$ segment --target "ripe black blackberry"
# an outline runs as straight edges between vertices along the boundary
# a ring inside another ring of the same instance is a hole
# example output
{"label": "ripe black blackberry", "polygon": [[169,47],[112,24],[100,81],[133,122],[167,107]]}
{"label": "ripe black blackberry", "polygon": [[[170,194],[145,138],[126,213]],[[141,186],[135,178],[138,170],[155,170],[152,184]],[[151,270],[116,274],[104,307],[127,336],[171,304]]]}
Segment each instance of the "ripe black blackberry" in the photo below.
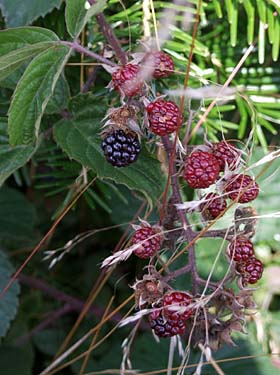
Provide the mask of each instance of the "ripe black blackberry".
{"label": "ripe black blackberry", "polygon": [[154,332],[157,336],[165,338],[168,337],[174,336],[180,334],[184,334],[186,327],[185,321],[181,319],[173,320],[175,319],[165,319],[162,314],[163,313],[159,310],[154,310],[149,316],[149,323]]}
{"label": "ripe black blackberry", "polygon": [[219,216],[226,208],[227,206],[226,200],[221,196],[215,193],[209,193],[204,197],[205,201],[204,201],[200,204],[200,208],[202,216],[205,220],[210,221],[208,220],[213,220]]}
{"label": "ripe black blackberry", "polygon": [[235,238],[234,238],[232,242],[231,241],[228,247],[228,251],[229,257],[235,261],[240,263],[243,262],[248,262],[249,260],[250,259],[254,257],[254,248],[252,243],[247,237],[243,236],[239,236]]}
{"label": "ripe black blackberry", "polygon": [[120,129],[107,133],[104,138],[101,145],[106,159],[111,165],[118,167],[124,167],[136,161],[140,152],[140,143],[136,134],[131,132],[126,132]]}

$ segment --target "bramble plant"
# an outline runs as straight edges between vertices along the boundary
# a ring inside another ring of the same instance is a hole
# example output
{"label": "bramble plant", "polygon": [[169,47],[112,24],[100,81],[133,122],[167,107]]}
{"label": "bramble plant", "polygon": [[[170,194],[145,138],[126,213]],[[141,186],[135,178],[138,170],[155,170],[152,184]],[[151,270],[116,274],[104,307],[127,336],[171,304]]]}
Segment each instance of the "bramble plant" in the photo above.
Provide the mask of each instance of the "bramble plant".
{"label": "bramble plant", "polygon": [[[234,357],[233,348],[247,346],[244,333],[252,320],[256,321],[257,337],[261,342],[259,314],[269,310],[276,286],[262,302],[266,279],[262,279],[264,268],[279,267],[277,230],[257,232],[258,218],[278,218],[278,202],[260,204],[269,196],[267,182],[277,178],[278,159],[279,89],[280,8],[277,1],[205,1],[121,2],[101,0],[76,0],[41,2],[30,1],[24,10],[20,4],[3,0],[0,4],[2,15],[0,37],[0,97],[1,101],[0,176],[3,213],[0,220],[3,224],[0,257],[1,276],[0,311],[4,317],[0,329],[4,342],[0,357],[16,355],[29,360],[12,364],[10,374],[95,374],[104,372],[131,375],[138,371],[203,374],[209,364],[219,374],[224,374],[218,355]],[[270,328],[266,350],[272,358],[264,364],[271,375],[278,365],[280,344]],[[241,375],[254,370],[241,369],[233,364],[230,371]],[[42,293],[52,298],[53,302],[43,300]],[[278,195],[278,188],[272,184],[271,192]],[[47,232],[51,214],[54,221]],[[266,244],[270,255],[263,255]],[[258,30],[253,29],[257,18],[259,25]],[[156,355],[151,359],[151,347]]]}

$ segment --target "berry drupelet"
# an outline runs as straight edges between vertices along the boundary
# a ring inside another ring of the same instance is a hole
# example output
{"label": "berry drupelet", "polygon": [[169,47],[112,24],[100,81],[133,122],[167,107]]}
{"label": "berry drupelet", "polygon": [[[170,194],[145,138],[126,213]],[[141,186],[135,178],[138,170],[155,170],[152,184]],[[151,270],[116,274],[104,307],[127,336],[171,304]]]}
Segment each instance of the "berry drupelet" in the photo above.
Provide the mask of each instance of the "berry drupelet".
{"label": "berry drupelet", "polygon": [[217,160],[211,153],[202,151],[193,151],[186,160],[185,169],[183,177],[186,180],[190,187],[195,188],[207,188],[215,182],[218,177],[220,172],[220,168],[219,164]]}
{"label": "berry drupelet", "polygon": [[107,134],[104,138],[101,145],[106,159],[109,163],[116,167],[124,167],[136,161],[140,152],[140,144],[137,136],[135,133],[129,132],[127,133],[120,129],[119,130],[115,130]]}
{"label": "berry drupelet", "polygon": [[162,99],[158,99],[147,106],[147,110],[150,126],[150,131],[159,136],[164,136],[170,134],[175,131],[182,125],[183,119],[178,107],[174,102],[170,101],[166,101]]}

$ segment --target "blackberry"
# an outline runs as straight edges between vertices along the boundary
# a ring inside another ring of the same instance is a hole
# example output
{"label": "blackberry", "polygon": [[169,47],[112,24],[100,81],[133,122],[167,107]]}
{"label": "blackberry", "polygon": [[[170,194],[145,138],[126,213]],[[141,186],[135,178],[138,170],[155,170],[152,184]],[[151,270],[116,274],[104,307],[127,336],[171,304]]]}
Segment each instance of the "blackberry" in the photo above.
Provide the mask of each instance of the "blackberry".
{"label": "blackberry", "polygon": [[159,99],[149,104],[146,109],[147,109],[150,126],[150,130],[155,134],[161,136],[167,135],[173,132],[182,125],[183,119],[178,107],[174,102],[170,101],[166,101],[162,99]]}
{"label": "blackberry", "polygon": [[241,263],[237,266],[237,270],[241,275],[242,284],[245,285],[249,283],[250,284],[254,284],[260,279],[261,279],[263,271],[263,266],[262,262],[258,259],[254,257],[250,258],[246,263]]}
{"label": "blackberry", "polygon": [[211,153],[202,151],[193,151],[189,156],[186,161],[185,170],[183,178],[186,180],[190,187],[195,188],[206,188],[215,182],[218,176],[219,176],[220,168],[219,164],[217,160]]}
{"label": "blackberry", "polygon": [[180,312],[180,307],[185,307],[189,306],[192,302],[192,296],[187,293],[183,292],[176,291],[165,295],[163,299],[163,307],[164,305],[163,313],[164,317],[174,321],[182,320],[184,321],[188,319],[191,314],[192,316],[192,310],[190,309],[181,309],[181,311]]}
{"label": "blackberry", "polygon": [[101,144],[106,160],[114,166],[119,167],[124,167],[136,161],[138,156],[140,152],[140,144],[137,135],[134,133],[127,133],[122,130],[115,130],[106,135]]}
{"label": "blackberry", "polygon": [[141,244],[141,246],[134,251],[134,254],[140,258],[144,259],[148,258],[152,256],[158,251],[160,250],[161,243],[161,239],[159,235],[156,236],[157,233],[154,228],[150,227],[142,227],[134,232],[132,239],[132,244]]}
{"label": "blackberry", "polygon": [[253,200],[258,196],[259,192],[259,186],[249,175],[245,175],[241,174],[239,175],[235,174],[228,180],[225,186],[224,190],[228,193],[228,197],[232,200],[236,200],[240,203],[247,203]]}
{"label": "blackberry", "polygon": [[168,337],[174,336],[180,334],[184,334],[186,327],[185,321],[180,319],[176,320],[170,319],[165,319],[162,314],[160,310],[154,310],[149,316],[149,323],[151,327],[154,331],[157,336],[165,338]]}
{"label": "blackberry", "polygon": [[252,243],[247,237],[243,236],[238,236],[229,244],[228,249],[228,253],[231,259],[232,259],[237,262],[241,263],[242,262],[246,262],[253,257],[254,257],[254,248]]}
{"label": "blackberry", "polygon": [[213,154],[219,162],[221,172],[222,171],[224,171],[225,167],[226,163],[227,164],[229,169],[233,170],[237,168],[240,156],[240,151],[234,146],[228,142],[224,141],[220,141],[222,142],[214,143],[212,146],[212,150]]}
{"label": "blackberry", "polygon": [[153,75],[154,78],[165,78],[169,76],[174,70],[174,63],[172,57],[162,51],[158,51],[156,52],[148,53],[147,58],[147,59],[151,60],[152,64],[154,68]]}
{"label": "blackberry", "polygon": [[139,73],[140,69],[138,65],[131,64],[127,64],[116,71],[112,75],[112,79],[114,87],[117,90],[122,94],[123,93],[126,97],[131,97],[141,93],[144,83],[140,77]]}
{"label": "blackberry", "polygon": [[201,214],[205,220],[212,220],[219,216],[226,208],[227,206],[226,200],[221,196],[215,193],[209,193],[203,198],[206,200],[202,203],[200,205]]}

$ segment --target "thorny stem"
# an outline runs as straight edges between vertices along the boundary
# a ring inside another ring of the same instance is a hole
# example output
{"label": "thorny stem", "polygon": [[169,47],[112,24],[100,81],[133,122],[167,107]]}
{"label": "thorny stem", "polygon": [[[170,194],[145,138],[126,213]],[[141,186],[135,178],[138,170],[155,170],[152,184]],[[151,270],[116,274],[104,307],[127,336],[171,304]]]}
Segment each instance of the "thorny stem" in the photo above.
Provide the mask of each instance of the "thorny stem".
{"label": "thorny stem", "polygon": [[[190,246],[188,251],[190,271],[192,276],[192,290],[194,295],[196,295],[198,291],[198,285],[197,280],[199,277],[197,270],[195,255],[195,250],[194,245]],[[182,203],[182,200],[178,180],[176,173],[175,166],[175,162],[169,164],[169,171],[171,182],[173,201],[176,203]],[[191,226],[186,216],[185,210],[178,209],[178,214],[186,235],[187,240],[190,242],[195,236],[195,234],[191,228]],[[173,149],[173,145],[169,140],[168,136],[163,136],[162,139],[163,144],[168,156],[169,162],[172,155]]]}
{"label": "thorny stem", "polygon": [[[109,44],[115,52],[117,58],[123,66],[127,63],[127,58],[126,54],[122,49],[120,43],[115,34],[111,26],[107,22],[105,18],[103,13],[100,13],[96,15],[96,19],[100,27],[101,31],[106,38]],[[95,3],[95,0],[89,0],[89,4],[92,5]]]}
{"label": "thorny stem", "polygon": [[103,57],[98,54],[91,51],[81,45],[76,41],[71,42],[67,41],[61,41],[60,43],[68,47],[72,48],[78,52],[82,54],[84,54],[102,63],[103,64],[108,65],[114,67],[115,67],[118,65],[113,62]]}

